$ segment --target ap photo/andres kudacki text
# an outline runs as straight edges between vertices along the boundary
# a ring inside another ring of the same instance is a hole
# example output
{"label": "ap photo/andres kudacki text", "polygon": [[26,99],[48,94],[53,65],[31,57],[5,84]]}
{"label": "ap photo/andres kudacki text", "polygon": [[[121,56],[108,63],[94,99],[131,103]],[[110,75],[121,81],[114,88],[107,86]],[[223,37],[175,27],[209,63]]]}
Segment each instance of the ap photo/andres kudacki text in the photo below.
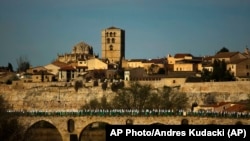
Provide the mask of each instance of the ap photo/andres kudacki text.
{"label": "ap photo/andres kudacki text", "polygon": [[141,138],[150,137],[166,139],[168,138],[172,138],[191,137],[189,138],[214,137],[227,139],[231,139],[235,138],[240,139],[244,139],[244,140],[249,138],[250,134],[249,135],[250,130],[249,126],[238,126],[208,125],[202,125],[194,126],[196,125],[190,126],[191,125],[186,126],[176,125],[135,125],[130,126],[124,125],[110,125],[112,126],[107,126],[106,133],[107,138],[115,138],[119,137],[132,138]]}

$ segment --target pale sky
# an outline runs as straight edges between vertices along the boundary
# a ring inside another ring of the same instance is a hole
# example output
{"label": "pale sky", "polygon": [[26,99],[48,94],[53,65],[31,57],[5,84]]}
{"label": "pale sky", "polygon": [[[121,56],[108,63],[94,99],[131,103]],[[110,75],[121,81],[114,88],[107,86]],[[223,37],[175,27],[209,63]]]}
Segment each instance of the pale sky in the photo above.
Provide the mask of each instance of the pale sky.
{"label": "pale sky", "polygon": [[0,0],[0,66],[7,66],[9,62],[16,68],[17,65],[16,60],[21,56],[26,56],[30,62],[32,66],[40,66],[48,64],[53,60],[57,58],[57,54],[70,53],[74,45],[82,41],[94,47],[94,53],[101,57],[101,30],[113,26],[120,28],[125,30],[126,38],[125,44],[126,48],[125,59],[141,58],[148,59],[153,58],[164,57],[168,54],[173,55],[177,53],[190,53],[196,56],[213,55],[223,47],[227,48],[231,51],[238,51],[243,52],[246,46],[250,46],[250,0]]}

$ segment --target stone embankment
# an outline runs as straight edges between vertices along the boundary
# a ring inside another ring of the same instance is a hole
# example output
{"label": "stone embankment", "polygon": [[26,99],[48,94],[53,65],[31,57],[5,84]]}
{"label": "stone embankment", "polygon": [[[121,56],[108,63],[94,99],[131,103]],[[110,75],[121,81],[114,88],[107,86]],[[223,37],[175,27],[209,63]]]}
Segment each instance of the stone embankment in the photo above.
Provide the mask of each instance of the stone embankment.
{"label": "stone embankment", "polygon": [[[65,85],[65,83],[57,83],[23,83],[21,86],[20,83],[17,87],[17,84],[11,85],[0,84],[1,89],[0,93],[8,102],[10,107],[15,110],[19,111],[24,110],[30,111],[34,110],[51,111],[68,111],[77,110],[81,108],[85,103],[95,98],[100,99],[105,95],[110,100],[114,95],[114,94],[109,87],[104,91],[101,87],[97,87],[81,88],[77,91],[75,91],[74,87]],[[241,82],[237,81],[238,82],[217,82],[195,83],[185,83],[181,85],[176,89],[181,92],[186,93],[189,99],[190,107],[193,102],[196,102],[200,105],[204,104],[208,100],[215,100],[219,102],[236,102],[248,99],[248,95],[250,94],[250,82],[245,81]]]}

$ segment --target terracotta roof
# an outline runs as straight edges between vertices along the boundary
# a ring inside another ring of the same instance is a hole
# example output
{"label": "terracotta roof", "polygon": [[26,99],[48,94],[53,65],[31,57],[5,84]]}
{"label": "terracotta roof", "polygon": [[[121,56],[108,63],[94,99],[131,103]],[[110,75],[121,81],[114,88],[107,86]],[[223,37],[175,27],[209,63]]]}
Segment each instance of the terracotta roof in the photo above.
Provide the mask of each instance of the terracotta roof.
{"label": "terracotta roof", "polygon": [[230,112],[241,112],[245,110],[246,108],[246,106],[241,104],[236,104],[226,109],[225,110],[225,111]]}
{"label": "terracotta roof", "polygon": [[46,71],[40,70],[42,71],[39,71],[32,74],[35,75],[43,75],[41,74],[46,75],[53,75],[53,74]]}
{"label": "terracotta roof", "polygon": [[63,62],[57,61],[53,61],[55,62],[50,63],[56,66],[61,67],[68,65],[68,64]]}
{"label": "terracotta roof", "polygon": [[177,53],[179,54],[175,54],[174,58],[184,58],[185,56],[189,56],[193,57],[193,55],[188,53]]}
{"label": "terracotta roof", "polygon": [[61,71],[70,70],[76,70],[73,66],[69,65],[67,66],[61,67],[60,69]]}

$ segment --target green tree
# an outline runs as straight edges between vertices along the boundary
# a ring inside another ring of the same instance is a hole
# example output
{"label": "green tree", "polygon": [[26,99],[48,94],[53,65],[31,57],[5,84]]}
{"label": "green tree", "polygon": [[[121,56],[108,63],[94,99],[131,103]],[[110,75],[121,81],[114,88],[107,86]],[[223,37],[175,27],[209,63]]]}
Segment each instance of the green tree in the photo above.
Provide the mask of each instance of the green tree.
{"label": "green tree", "polygon": [[79,89],[83,87],[83,82],[80,80],[76,80],[74,86],[75,91],[78,92]]}
{"label": "green tree", "polygon": [[229,52],[229,49],[225,48],[227,47],[222,47],[216,54],[224,52]]}
{"label": "green tree", "polygon": [[230,70],[227,70],[226,65],[227,65],[225,61],[224,60],[220,61],[222,60],[216,60],[218,59],[214,60],[213,65],[213,71],[211,75],[211,79],[217,81],[233,81],[235,80],[233,75],[228,71]]}
{"label": "green tree", "polygon": [[207,69],[204,68],[201,73],[201,77],[203,81],[208,82],[211,80],[211,72]]}
{"label": "green tree", "polygon": [[13,69],[13,67],[11,63],[8,63],[8,70],[11,72],[15,71]]}

